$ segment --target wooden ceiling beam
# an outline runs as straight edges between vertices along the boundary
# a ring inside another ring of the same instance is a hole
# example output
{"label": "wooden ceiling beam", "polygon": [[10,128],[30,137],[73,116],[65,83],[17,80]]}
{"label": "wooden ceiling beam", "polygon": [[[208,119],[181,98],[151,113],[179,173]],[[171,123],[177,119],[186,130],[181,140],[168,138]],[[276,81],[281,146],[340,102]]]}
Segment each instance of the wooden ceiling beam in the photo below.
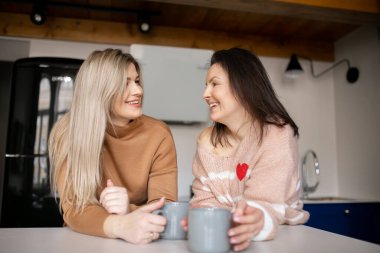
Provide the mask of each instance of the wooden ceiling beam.
{"label": "wooden ceiling beam", "polygon": [[229,0],[149,0],[147,1],[194,6],[210,8],[231,10],[256,13],[260,14],[275,15],[300,18],[312,20],[321,20],[331,22],[351,24],[361,25],[370,24],[380,24],[380,4],[379,0],[263,0],[253,1],[237,0],[233,1]]}
{"label": "wooden ceiling beam", "polygon": [[250,36],[238,34],[225,33],[191,29],[154,26],[152,30],[149,34],[143,34],[139,32],[135,24],[129,24],[103,21],[99,21],[79,19],[57,18],[49,18],[44,25],[35,25],[30,22],[29,15],[4,13],[0,12],[0,35],[6,36],[71,41],[92,42],[98,43],[128,45],[133,44],[144,44],[207,49],[217,50],[224,49],[236,46],[243,47],[251,50],[262,56],[284,57],[287,58],[294,52],[298,54],[303,55],[315,60],[330,61],[334,61],[334,47],[332,43],[321,41],[298,40]]}
{"label": "wooden ceiling beam", "polygon": [[380,2],[377,0],[348,0],[350,1],[344,0],[273,0],[273,1],[286,3],[291,4],[298,4],[307,6],[311,6],[323,8],[331,8],[339,10],[346,10],[358,12],[380,14]]}

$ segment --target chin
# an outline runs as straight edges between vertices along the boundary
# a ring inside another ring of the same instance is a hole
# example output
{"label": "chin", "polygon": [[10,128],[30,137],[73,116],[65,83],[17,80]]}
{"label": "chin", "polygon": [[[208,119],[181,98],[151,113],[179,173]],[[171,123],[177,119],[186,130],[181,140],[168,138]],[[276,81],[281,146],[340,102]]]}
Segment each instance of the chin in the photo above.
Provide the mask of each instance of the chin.
{"label": "chin", "polygon": [[130,117],[133,119],[135,119],[141,116],[142,116],[142,112],[137,114],[136,114]]}
{"label": "chin", "polygon": [[137,118],[141,116],[142,115],[142,111],[138,112],[128,113],[128,116],[127,114],[125,115],[127,119],[128,118],[132,120]]}
{"label": "chin", "polygon": [[217,115],[219,114],[213,113],[210,114],[210,119],[215,122],[220,122],[221,118],[220,116]]}

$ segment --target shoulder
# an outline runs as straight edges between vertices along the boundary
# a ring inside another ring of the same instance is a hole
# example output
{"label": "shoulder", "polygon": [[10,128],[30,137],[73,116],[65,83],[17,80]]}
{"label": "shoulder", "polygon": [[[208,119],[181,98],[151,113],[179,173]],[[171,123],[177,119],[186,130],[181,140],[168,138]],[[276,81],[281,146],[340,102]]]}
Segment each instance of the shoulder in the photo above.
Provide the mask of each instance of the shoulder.
{"label": "shoulder", "polygon": [[210,143],[210,139],[213,127],[209,126],[211,127],[208,127],[202,130],[198,137],[198,142],[203,144]]}
{"label": "shoulder", "polygon": [[146,115],[142,115],[139,119],[145,130],[151,132],[155,133],[170,134],[171,136],[171,132],[170,129],[166,123],[162,121]]}
{"label": "shoulder", "polygon": [[200,153],[205,153],[203,152],[209,153],[214,151],[215,149],[212,144],[210,139],[212,131],[212,127],[206,127],[208,128],[204,128],[200,133],[197,140],[197,152]]}
{"label": "shoulder", "polygon": [[211,135],[213,127],[210,126],[202,130],[198,137],[197,144],[199,148],[200,146],[204,147],[208,150],[213,150],[214,147],[213,146],[211,142]]}
{"label": "shoulder", "polygon": [[169,148],[173,150],[174,144],[174,140],[173,136],[169,127],[166,123],[162,121],[146,115],[142,115],[139,119],[139,124],[140,124],[138,137],[142,142],[142,146],[159,147],[163,149]]}
{"label": "shoulder", "polygon": [[297,138],[294,134],[293,128],[288,124],[282,127],[278,127],[278,126],[272,124],[268,124],[265,128],[263,139],[263,143],[269,144],[269,145],[293,142],[297,142]]}
{"label": "shoulder", "polygon": [[212,143],[211,136],[213,128],[212,126],[204,129],[199,135],[197,144],[198,146],[197,150],[199,153],[216,155],[218,157],[229,157],[237,146],[232,142],[232,146],[228,145],[222,146],[218,144],[217,144],[216,148]]}

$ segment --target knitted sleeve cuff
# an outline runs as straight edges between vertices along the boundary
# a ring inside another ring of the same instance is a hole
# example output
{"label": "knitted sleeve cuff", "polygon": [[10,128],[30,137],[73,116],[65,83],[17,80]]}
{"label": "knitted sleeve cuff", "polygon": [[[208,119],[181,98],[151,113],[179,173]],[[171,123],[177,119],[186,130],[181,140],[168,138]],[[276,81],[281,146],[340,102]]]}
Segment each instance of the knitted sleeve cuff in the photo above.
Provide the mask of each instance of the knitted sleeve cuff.
{"label": "knitted sleeve cuff", "polygon": [[275,227],[276,225],[272,217],[269,213],[265,208],[254,201],[247,201],[247,204],[252,207],[256,208],[262,211],[264,215],[264,224],[263,228],[257,235],[252,238],[253,241],[261,241],[268,240],[273,238],[274,234],[276,228]]}

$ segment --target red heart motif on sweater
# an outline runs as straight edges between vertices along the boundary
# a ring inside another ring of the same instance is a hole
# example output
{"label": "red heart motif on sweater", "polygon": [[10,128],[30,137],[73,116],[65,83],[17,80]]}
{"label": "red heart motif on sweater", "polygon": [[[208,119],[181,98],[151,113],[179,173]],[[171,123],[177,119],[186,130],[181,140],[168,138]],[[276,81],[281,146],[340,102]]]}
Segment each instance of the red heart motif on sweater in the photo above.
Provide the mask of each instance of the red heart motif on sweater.
{"label": "red heart motif on sweater", "polygon": [[240,181],[245,177],[248,170],[248,165],[245,163],[241,164],[239,162],[236,168],[236,172],[237,176]]}

